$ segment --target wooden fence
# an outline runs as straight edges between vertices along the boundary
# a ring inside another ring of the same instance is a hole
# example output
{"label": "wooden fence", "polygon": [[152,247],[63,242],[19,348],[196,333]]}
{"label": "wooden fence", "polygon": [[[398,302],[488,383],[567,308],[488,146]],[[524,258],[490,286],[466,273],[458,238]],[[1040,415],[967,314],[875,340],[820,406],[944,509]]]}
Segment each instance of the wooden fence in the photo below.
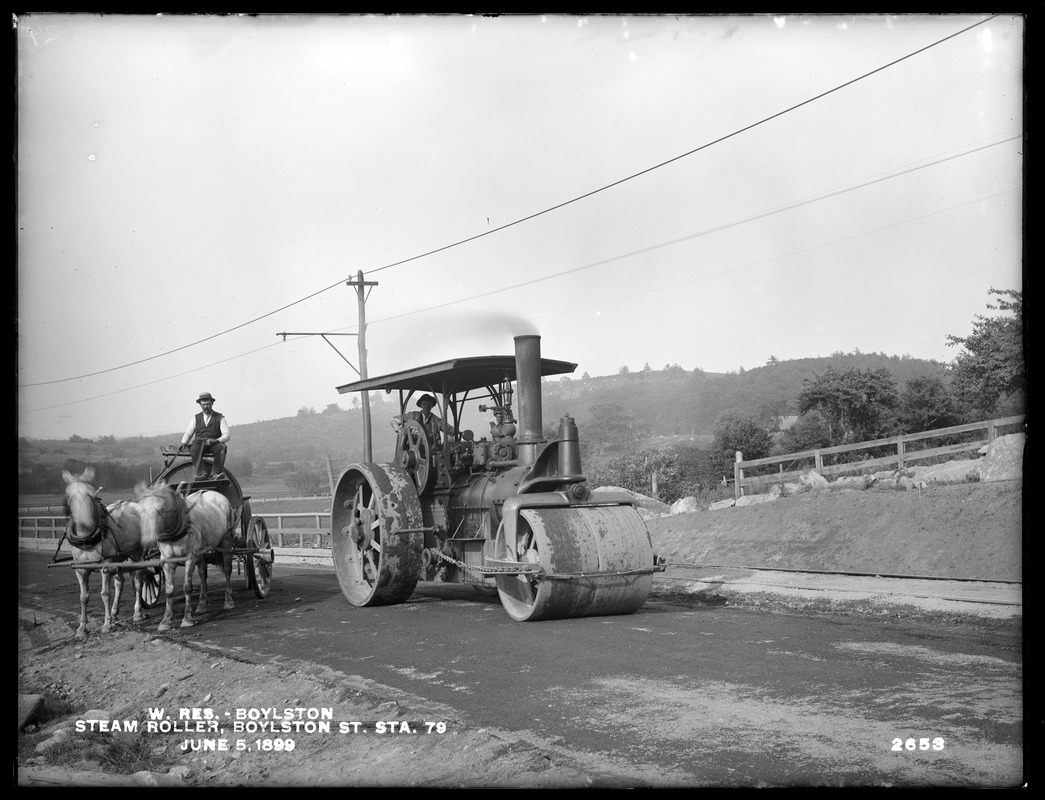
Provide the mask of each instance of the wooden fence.
{"label": "wooden fence", "polygon": [[[271,514],[253,513],[252,518],[264,518],[268,529],[273,547],[331,550],[330,512],[300,512]],[[68,523],[68,517],[60,515],[19,516],[19,543],[37,547],[56,546]]]}
{"label": "wooden fence", "polygon": [[[915,461],[976,451],[996,438],[1000,429],[1022,427],[1025,422],[1025,415],[1008,417],[891,437],[883,439],[817,449],[745,461],[741,452],[737,450],[734,468],[734,491],[736,499],[742,497],[746,488],[755,490],[797,479],[810,468],[826,478],[847,473],[863,473],[870,469],[905,469],[908,464]],[[913,450],[907,449],[911,443],[965,435],[982,431],[983,435],[959,442]],[[829,463],[831,456],[889,448],[896,451],[885,456],[867,457],[861,460]],[[754,475],[745,475],[745,470],[762,469],[771,465],[779,466],[776,472]]]}

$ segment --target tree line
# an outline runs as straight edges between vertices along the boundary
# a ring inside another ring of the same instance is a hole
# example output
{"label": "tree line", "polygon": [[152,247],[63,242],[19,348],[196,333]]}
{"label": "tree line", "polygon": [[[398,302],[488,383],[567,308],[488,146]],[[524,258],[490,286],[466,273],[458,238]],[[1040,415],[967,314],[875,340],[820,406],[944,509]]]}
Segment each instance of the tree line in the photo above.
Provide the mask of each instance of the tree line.
{"label": "tree line", "polygon": [[[95,468],[95,486],[111,489],[133,489],[140,481],[148,482],[159,474],[160,468],[156,463],[125,463],[120,461],[104,459],[86,459],[78,457],[69,457],[57,469],[54,463],[35,462],[19,470],[19,494],[54,494],[60,492],[62,486],[61,469],[79,475],[88,465]],[[225,461],[229,469],[238,479],[251,477],[253,473],[253,462],[244,456],[231,456]]]}
{"label": "tree line", "polygon": [[712,446],[705,450],[675,446],[660,450],[640,449],[636,443],[649,433],[617,404],[593,404],[581,448],[590,482],[596,485],[616,485],[670,502],[689,495],[724,494],[724,483],[732,474],[736,451],[741,451],[746,460],[891,437],[898,434],[934,430],[982,420],[1025,413],[1026,397],[1023,303],[1021,291],[990,289],[997,301],[986,306],[1001,316],[976,315],[970,337],[947,336],[948,344],[961,350],[944,375],[916,376],[899,385],[890,369],[828,368],[806,380],[794,403],[798,420],[781,432],[779,406],[768,405],[755,412],[732,409],[721,413],[715,421]]}
{"label": "tree line", "polygon": [[[947,336],[947,343],[959,350],[951,365],[881,354],[835,354],[829,359],[802,359],[785,363],[770,355],[765,366],[720,376],[669,364],[657,372],[647,364],[639,371],[619,370],[617,375],[598,378],[565,376],[542,385],[546,421],[572,412],[582,430],[581,447],[586,474],[593,485],[619,485],[648,495],[654,490],[664,500],[721,489],[723,478],[730,476],[737,449],[748,459],[874,439],[1024,412],[1026,385],[1022,292],[991,289],[987,308],[996,314],[975,316],[970,337]],[[293,418],[238,425],[227,465],[240,479],[265,472],[282,476],[288,487],[306,494],[325,491],[328,485],[325,457],[354,462],[362,458],[360,411],[329,404],[321,413],[303,406]],[[74,435],[67,444],[55,443],[43,464],[44,446],[19,440],[19,490],[24,493],[52,493],[62,488],[56,456],[64,457],[62,467],[78,473],[89,463],[95,466],[101,485],[128,489],[158,468],[147,460],[167,440],[162,437],[123,439],[103,435],[96,443]],[[639,446],[651,435],[711,433],[710,448],[676,447],[653,449]],[[388,426],[377,424],[374,431],[375,455],[394,450],[394,435]],[[798,417],[794,424],[781,431],[782,418]],[[554,439],[557,423],[551,423],[545,433]]]}

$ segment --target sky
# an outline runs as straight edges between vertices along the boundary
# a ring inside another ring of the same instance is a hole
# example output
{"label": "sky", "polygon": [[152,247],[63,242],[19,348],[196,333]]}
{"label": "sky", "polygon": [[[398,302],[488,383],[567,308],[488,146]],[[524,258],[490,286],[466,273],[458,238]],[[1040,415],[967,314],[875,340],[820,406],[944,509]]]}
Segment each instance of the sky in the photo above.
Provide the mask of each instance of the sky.
{"label": "sky", "polygon": [[348,280],[365,279],[366,369],[370,378],[455,357],[512,354],[514,335],[539,333],[544,357],[577,362],[577,377],[672,365],[718,373],[855,350],[953,362],[947,335],[966,336],[992,299],[989,289],[1022,289],[1024,21],[1019,15],[675,16],[191,16],[28,14],[17,17],[17,371],[19,436],[41,438],[158,435],[183,431],[206,390],[233,426],[352,402],[335,388],[359,378],[359,297]]}

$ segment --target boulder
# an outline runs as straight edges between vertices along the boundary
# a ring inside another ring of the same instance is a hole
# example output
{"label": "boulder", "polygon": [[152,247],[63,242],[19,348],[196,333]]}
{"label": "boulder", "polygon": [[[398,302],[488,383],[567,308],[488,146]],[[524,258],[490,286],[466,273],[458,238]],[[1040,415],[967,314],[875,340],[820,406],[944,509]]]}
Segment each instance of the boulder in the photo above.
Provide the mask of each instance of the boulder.
{"label": "boulder", "polygon": [[701,510],[700,506],[696,498],[692,496],[688,496],[675,501],[670,508],[670,514],[675,515],[685,513],[691,513]]}
{"label": "boulder", "polygon": [[29,725],[35,722],[39,713],[44,708],[44,697],[36,694],[19,694],[17,710],[18,718],[18,732],[22,731]]}
{"label": "boulder", "polygon": [[948,484],[975,482],[979,480],[979,466],[983,459],[964,459],[960,458],[939,464],[915,467],[896,474],[905,477],[918,479],[927,483]]}
{"label": "boulder", "polygon": [[591,494],[596,495],[606,492],[619,492],[627,494],[634,499],[638,508],[649,512],[653,515],[661,515],[670,513],[670,506],[667,504],[656,499],[622,487],[616,486],[605,486],[593,489]]}
{"label": "boulder", "polygon": [[153,787],[185,787],[186,783],[181,777],[172,773],[165,774],[148,771],[138,771],[129,777],[129,783],[134,786]]}
{"label": "boulder", "polygon": [[927,488],[927,483],[923,480],[902,475],[897,478],[896,486],[905,491],[910,491],[915,490],[920,491]]}
{"label": "boulder", "polygon": [[814,470],[810,470],[800,475],[799,479],[802,484],[814,489],[826,488],[829,484],[828,480]]}
{"label": "boulder", "polygon": [[847,488],[860,490],[864,490],[875,484],[878,480],[872,475],[857,475],[855,476],[841,476],[832,482],[832,486],[840,488]]}
{"label": "boulder", "polygon": [[709,506],[709,510],[717,510],[734,507],[736,501],[731,498],[713,503]]}
{"label": "boulder", "polygon": [[980,480],[985,482],[1014,479],[1022,477],[1023,456],[1026,436],[1023,432],[999,437],[991,444],[986,455],[981,462],[978,472]]}
{"label": "boulder", "polygon": [[779,495],[769,494],[758,494],[754,495],[747,495],[740,498],[735,501],[736,507],[761,504],[774,501],[779,499]]}
{"label": "boulder", "polygon": [[71,731],[64,729],[57,729],[49,738],[38,743],[35,748],[36,753],[46,753],[73,737]]}

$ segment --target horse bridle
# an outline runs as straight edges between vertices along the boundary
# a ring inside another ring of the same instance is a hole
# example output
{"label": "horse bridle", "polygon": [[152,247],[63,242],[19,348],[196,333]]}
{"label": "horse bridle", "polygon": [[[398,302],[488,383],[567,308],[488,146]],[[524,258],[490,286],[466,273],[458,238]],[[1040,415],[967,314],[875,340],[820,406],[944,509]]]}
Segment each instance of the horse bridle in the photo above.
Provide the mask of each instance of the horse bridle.
{"label": "horse bridle", "polygon": [[70,518],[65,537],[70,544],[80,549],[87,549],[95,546],[101,542],[105,534],[110,532],[110,522],[111,516],[107,508],[98,497],[96,493],[91,493],[91,503],[94,510],[94,525],[87,534],[80,536],[75,534],[75,521],[71,518],[72,514],[67,498],[64,505],[65,512]]}
{"label": "horse bridle", "polygon": [[[132,554],[123,550],[117,538],[112,532],[111,525],[113,518],[108,508],[100,499],[96,493],[92,493],[91,498],[96,520],[93,529],[87,534],[81,537],[75,534],[75,523],[71,516],[71,510],[67,498],[64,504],[64,511],[70,518],[63,539],[78,549],[89,549],[99,544],[104,538],[107,533],[117,549],[114,560],[119,561],[127,560]],[[85,481],[77,481],[89,485]],[[59,551],[62,545],[59,541]]]}

